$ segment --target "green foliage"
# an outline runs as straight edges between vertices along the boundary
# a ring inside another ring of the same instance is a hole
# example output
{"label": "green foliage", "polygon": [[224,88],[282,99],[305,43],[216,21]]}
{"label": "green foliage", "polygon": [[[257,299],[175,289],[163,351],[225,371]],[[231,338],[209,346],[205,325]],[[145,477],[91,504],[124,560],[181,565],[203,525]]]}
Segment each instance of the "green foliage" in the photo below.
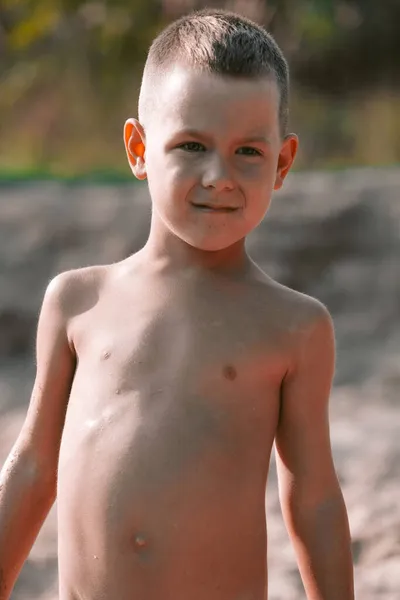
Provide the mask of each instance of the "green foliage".
{"label": "green foliage", "polygon": [[[125,163],[121,140],[121,129],[124,119],[135,114],[141,72],[149,45],[154,37],[169,21],[185,11],[206,6],[227,6],[257,19],[273,33],[284,50],[291,66],[295,100],[295,114],[301,115],[301,123],[310,123],[309,130],[333,141],[324,150],[324,165],[337,158],[338,132],[343,131],[341,146],[349,145],[350,136],[359,135],[351,125],[354,93],[361,97],[362,89],[368,95],[377,87],[382,107],[382,89],[392,91],[399,74],[400,37],[397,30],[400,19],[400,1],[390,0],[381,3],[371,0],[255,0],[236,1],[188,0],[181,2],[173,0],[15,0],[0,0],[0,166],[49,167],[60,172],[82,171]],[[312,163],[317,157],[310,142],[303,161]],[[312,98],[318,98],[318,111],[307,99],[301,107],[301,99],[309,98],[312,91]],[[398,160],[398,144],[388,159]],[[353,146],[361,151],[363,144],[358,140]],[[332,119],[324,118],[329,105]]]}

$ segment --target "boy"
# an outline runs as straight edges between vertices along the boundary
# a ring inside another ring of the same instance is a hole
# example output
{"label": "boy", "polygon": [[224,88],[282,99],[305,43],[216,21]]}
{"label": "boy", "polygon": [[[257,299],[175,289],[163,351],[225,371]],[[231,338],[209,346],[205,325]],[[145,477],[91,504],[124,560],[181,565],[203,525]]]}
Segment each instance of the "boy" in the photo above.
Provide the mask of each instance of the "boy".
{"label": "boy", "polygon": [[276,442],[282,509],[297,554],[299,567],[309,600],[351,600],[354,595],[349,531],[346,511],[333,464],[329,439],[328,400],[334,368],[334,336],[330,317],[320,302],[275,283],[246,255],[245,236],[258,225],[268,209],[272,190],[280,188],[297,151],[297,137],[287,133],[288,74],[285,59],[270,35],[251,21],[224,11],[209,10],[191,14],[173,23],[153,42],[145,67],[139,102],[139,120],[128,119],[124,132],[127,156],[135,177],[148,180],[152,203],[152,220],[148,241],[141,251],[117,264],[81,269],[61,274],[50,283],[43,302],[37,333],[37,373],[26,421],[1,475],[0,508],[0,600],[6,600],[41,526],[57,494],[58,516],[60,600],[265,600],[267,596],[267,545],[265,515],[265,490],[272,446]]}

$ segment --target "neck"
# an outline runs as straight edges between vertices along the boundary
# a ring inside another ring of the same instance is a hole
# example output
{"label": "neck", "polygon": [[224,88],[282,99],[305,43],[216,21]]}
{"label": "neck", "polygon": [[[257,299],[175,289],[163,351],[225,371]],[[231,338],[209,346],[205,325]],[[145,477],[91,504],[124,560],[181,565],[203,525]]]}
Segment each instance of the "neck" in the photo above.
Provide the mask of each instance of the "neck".
{"label": "neck", "polygon": [[149,237],[142,251],[147,263],[151,263],[161,269],[171,271],[214,271],[237,274],[248,270],[252,263],[245,249],[245,240],[241,239],[230,246],[219,250],[211,251],[199,249],[192,246],[171,232],[153,212]]}

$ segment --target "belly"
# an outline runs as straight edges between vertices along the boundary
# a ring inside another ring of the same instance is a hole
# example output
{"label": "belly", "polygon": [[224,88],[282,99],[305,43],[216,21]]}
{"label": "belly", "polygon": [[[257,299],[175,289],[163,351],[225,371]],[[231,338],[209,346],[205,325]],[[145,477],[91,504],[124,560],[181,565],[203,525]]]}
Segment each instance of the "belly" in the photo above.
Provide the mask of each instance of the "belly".
{"label": "belly", "polygon": [[68,581],[89,600],[116,597],[120,599],[186,597],[194,599],[261,600],[265,581],[266,545],[265,510],[265,488],[274,429],[270,411],[260,416],[258,409],[239,413],[231,406],[195,396],[147,398],[131,391],[123,396],[83,403],[76,397],[71,398],[60,452],[58,494],[60,580]]}

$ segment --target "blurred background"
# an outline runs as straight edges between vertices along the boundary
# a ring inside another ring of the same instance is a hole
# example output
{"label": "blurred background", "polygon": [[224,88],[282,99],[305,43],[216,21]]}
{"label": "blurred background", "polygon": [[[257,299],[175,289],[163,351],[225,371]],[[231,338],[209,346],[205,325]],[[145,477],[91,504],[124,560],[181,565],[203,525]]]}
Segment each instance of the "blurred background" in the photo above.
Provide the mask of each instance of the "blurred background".
{"label": "blurred background", "polygon": [[[291,129],[300,135],[300,149],[294,171],[274,198],[267,217],[247,240],[248,251],[265,271],[282,283],[322,300],[333,315],[337,344],[337,368],[331,400],[331,435],[335,462],[349,512],[353,543],[357,598],[364,600],[398,600],[400,596],[400,445],[399,441],[400,345],[400,89],[400,0],[235,0],[227,1],[165,0],[0,0],[0,467],[9,452],[25,417],[35,374],[35,336],[39,310],[48,281],[63,270],[121,260],[144,245],[149,231],[150,201],[146,184],[140,184],[131,177],[122,143],[122,127],[127,117],[135,116],[142,69],[151,40],[167,23],[192,9],[223,6],[254,19],[273,33],[291,66]],[[293,554],[280,514],[275,471],[272,464],[267,501],[269,537],[270,600],[300,600],[305,598]],[[44,525],[13,591],[12,600],[58,600],[56,504]]]}
{"label": "blurred background", "polygon": [[4,171],[38,170],[63,175],[73,175],[96,171],[127,173],[121,141],[121,128],[126,116],[135,116],[141,73],[149,44],[155,35],[170,21],[191,9],[223,6],[246,15],[264,25],[273,33],[288,59],[292,76],[292,129],[300,134],[302,145],[296,168],[337,168],[355,165],[392,165],[400,160],[400,97],[399,93],[400,51],[400,2],[396,0],[229,0],[222,1],[178,0],[1,0],[0,8],[0,169]]}

